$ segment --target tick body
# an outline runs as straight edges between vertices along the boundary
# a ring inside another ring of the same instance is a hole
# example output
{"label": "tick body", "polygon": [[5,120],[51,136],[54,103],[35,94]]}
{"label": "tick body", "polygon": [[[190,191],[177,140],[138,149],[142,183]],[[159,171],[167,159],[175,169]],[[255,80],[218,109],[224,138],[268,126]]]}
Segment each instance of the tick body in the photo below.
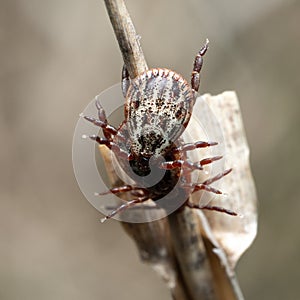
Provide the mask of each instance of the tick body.
{"label": "tick body", "polygon": [[133,80],[127,92],[125,108],[125,117],[127,121],[129,135],[132,143],[132,147],[131,151],[138,156],[142,155],[146,157],[164,155],[169,147],[178,139],[189,121],[195,100],[194,93],[188,83],[178,74],[167,69],[152,69],[139,76]]}
{"label": "tick body", "polygon": [[[99,102],[95,102],[98,110],[98,119],[84,117],[89,121],[102,128],[105,139],[97,136],[90,136],[94,140],[105,145],[115,153],[121,166],[126,173],[133,178],[136,184],[114,188],[107,192],[117,194],[127,192],[131,193],[133,200],[126,202],[106,216],[103,220],[110,218],[130,207],[150,199],[154,201],[164,198],[169,200],[168,195],[176,185],[178,197],[183,197],[183,204],[192,208],[213,210],[233,215],[237,214],[227,209],[208,205],[200,206],[188,201],[191,193],[203,190],[221,195],[221,191],[215,189],[209,185],[220,179],[232,170],[228,170],[204,182],[195,184],[191,182],[191,173],[203,170],[203,166],[212,163],[222,157],[205,158],[197,162],[192,162],[187,159],[187,151],[216,145],[216,142],[205,142],[199,141],[194,143],[184,144],[181,138],[182,133],[188,124],[191,117],[200,82],[200,73],[203,62],[203,58],[208,48],[208,40],[198,53],[195,59],[191,79],[191,85],[180,75],[168,69],[158,68],[148,70],[130,81],[126,66],[122,72],[122,90],[125,98],[124,113],[124,120],[118,128],[109,125],[102,107]],[[154,177],[160,178],[158,182],[153,181]]]}

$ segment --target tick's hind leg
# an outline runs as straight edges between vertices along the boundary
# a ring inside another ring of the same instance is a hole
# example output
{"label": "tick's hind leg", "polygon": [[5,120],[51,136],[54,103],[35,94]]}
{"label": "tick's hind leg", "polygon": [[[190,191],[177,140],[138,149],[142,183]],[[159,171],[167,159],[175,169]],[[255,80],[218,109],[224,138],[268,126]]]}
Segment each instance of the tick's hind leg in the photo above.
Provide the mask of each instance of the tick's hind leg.
{"label": "tick's hind leg", "polygon": [[194,189],[192,193],[194,193],[198,191],[203,190],[217,194],[222,194],[222,192],[210,186],[210,184],[219,180],[224,177],[232,171],[232,169],[227,169],[229,170],[226,170],[221,173],[220,173],[213,177],[208,179],[201,183],[195,185],[191,185],[190,187],[194,187]]}
{"label": "tick's hind leg", "polygon": [[201,184],[205,185],[210,185],[210,184],[219,180],[229,174],[232,170],[232,168],[231,168],[229,169],[228,169],[224,171],[221,173],[220,173],[213,177],[206,180]]}
{"label": "tick's hind leg", "polygon": [[101,220],[101,222],[103,222],[117,214],[139,203],[141,203],[149,199],[149,195],[146,189],[145,188],[137,187],[130,185],[124,185],[117,187],[113,188],[106,192],[95,194],[100,196],[110,194],[110,193],[115,194],[130,192],[134,197],[138,197],[136,199],[126,202],[109,213],[106,217]]}
{"label": "tick's hind leg", "polygon": [[[210,186],[210,184],[218,180],[219,180],[228,174],[233,170],[229,169],[207,180],[200,184],[195,185],[192,193],[196,192],[200,190],[203,190],[217,194],[222,194],[222,192]],[[188,207],[196,209],[202,209],[216,211],[228,214],[234,216],[239,215],[235,212],[222,207],[206,205],[201,205],[195,204],[190,201],[189,200],[186,204]]]}
{"label": "tick's hind leg", "polygon": [[221,173],[220,173],[213,177],[208,179],[201,183],[196,184],[190,183],[189,184],[187,183],[183,184],[183,187],[186,188],[193,189],[192,192],[193,193],[197,192],[198,191],[203,190],[217,194],[224,194],[219,190],[210,186],[210,184],[214,182],[219,180],[228,174],[233,170],[231,169],[229,169],[225,171]]}
{"label": "tick's hind leg", "polygon": [[127,192],[131,192],[131,194],[137,197],[143,197],[148,195],[147,191],[145,188],[132,186],[133,185],[122,185],[124,186],[114,187],[116,188],[111,188],[109,191],[101,193],[99,193],[95,194],[100,196],[104,195],[107,195],[111,193],[114,194],[124,193]]}
{"label": "tick's hind leg", "polygon": [[137,204],[144,202],[148,200],[148,197],[146,196],[142,197],[140,197],[136,199],[129,201],[123,204],[111,212],[106,216],[102,219],[101,220],[102,223],[108,219],[112,218],[114,216],[119,213],[120,213]]}
{"label": "tick's hind leg", "polygon": [[207,38],[205,45],[201,48],[196,57],[194,61],[194,64],[192,73],[191,78],[191,85],[192,89],[196,92],[198,92],[200,83],[200,72],[202,68],[203,62],[203,57],[207,51],[209,42]]}
{"label": "tick's hind leg", "polygon": [[128,71],[125,65],[123,65],[122,74],[122,80],[121,85],[122,91],[124,98],[126,97],[128,89],[130,85],[130,80]]}
{"label": "tick's hind leg", "polygon": [[237,216],[238,214],[235,212],[221,207],[215,206],[203,205],[205,206],[197,205],[191,202],[187,202],[187,206],[194,209],[208,210],[215,211],[225,213],[233,216]]}

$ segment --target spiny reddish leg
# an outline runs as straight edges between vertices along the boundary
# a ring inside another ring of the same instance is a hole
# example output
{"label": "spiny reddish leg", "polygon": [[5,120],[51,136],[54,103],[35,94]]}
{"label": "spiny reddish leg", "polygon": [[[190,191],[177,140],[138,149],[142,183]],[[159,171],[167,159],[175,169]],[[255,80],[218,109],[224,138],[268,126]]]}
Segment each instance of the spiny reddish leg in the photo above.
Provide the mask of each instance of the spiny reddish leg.
{"label": "spiny reddish leg", "polygon": [[221,191],[210,186],[210,184],[218,180],[219,180],[228,174],[233,170],[231,169],[229,169],[225,171],[221,173],[220,173],[213,177],[208,179],[202,183],[196,184],[183,184],[183,187],[192,188],[194,188],[192,193],[194,193],[198,191],[203,190],[217,194],[222,194],[222,192]]}
{"label": "spiny reddish leg", "polygon": [[123,65],[122,74],[122,78],[121,85],[122,91],[124,98],[126,98],[127,92],[130,85],[130,80],[128,71],[125,65]]}
{"label": "spiny reddish leg", "polygon": [[195,209],[208,210],[215,211],[228,214],[228,215],[237,216],[238,214],[236,212],[232,211],[231,210],[216,206],[202,205],[204,206],[193,204],[195,203],[187,202],[186,205],[191,208]]}
{"label": "spiny reddish leg", "polygon": [[193,169],[198,169],[202,170],[203,168],[198,163],[194,163],[186,160],[173,160],[175,161],[170,161],[162,163],[160,166],[161,169],[171,170],[177,168],[181,168],[185,167],[185,169],[190,169],[195,170]]}
{"label": "spiny reddish leg", "polygon": [[208,185],[202,184],[182,184],[183,189],[184,188],[193,189],[192,192],[193,193],[197,192],[201,190],[206,190],[204,191],[211,192],[217,194],[224,194],[219,190],[214,188]]}
{"label": "spiny reddish leg", "polygon": [[211,163],[215,161],[219,160],[223,158],[223,156],[216,156],[214,157],[202,159],[199,163],[202,167],[203,166]]}
{"label": "spiny reddish leg", "polygon": [[125,151],[120,148],[117,144],[112,141],[111,141],[106,138],[100,138],[100,137],[96,135],[92,135],[88,137],[98,143],[98,144],[107,146],[110,149],[116,154],[120,157],[124,158],[128,160],[132,160],[133,158],[132,154],[129,154]]}
{"label": "spiny reddish leg", "polygon": [[176,148],[176,149],[172,150],[175,152],[184,152],[200,148],[203,148],[217,145],[219,143],[215,142],[208,142],[198,141],[194,143],[188,143]]}
{"label": "spiny reddish leg", "polygon": [[104,135],[108,135],[110,139],[111,134],[112,135],[116,135],[118,132],[118,131],[115,127],[108,124],[106,120],[106,122],[102,120],[99,119],[99,120],[92,117],[87,116],[83,116],[85,117],[83,118],[97,126],[102,128]]}
{"label": "spiny reddish leg", "polygon": [[[107,195],[111,193],[114,194],[129,192],[129,191],[131,192],[136,191],[135,196],[143,197],[144,196],[148,193],[147,192],[144,188],[131,186],[132,185],[125,185],[121,186],[113,188],[106,192],[100,193],[98,193],[94,194],[98,196]],[[139,193],[137,192],[140,191]]]}
{"label": "spiny reddish leg", "polygon": [[214,188],[208,185],[201,184],[197,184],[199,185],[194,186],[194,189],[192,193],[194,193],[200,190],[204,190],[208,192],[211,192],[217,194],[222,194],[222,192],[221,191]]}
{"label": "spiny reddish leg", "polygon": [[95,103],[98,113],[98,119],[96,119],[92,117],[87,116],[83,116],[85,119],[97,126],[102,128],[102,131],[106,139],[111,141],[116,135],[118,135],[118,139],[125,141],[126,137],[117,129],[113,126],[109,124],[108,123],[106,116],[105,111],[101,105],[97,96]]}
{"label": "spiny reddish leg", "polygon": [[[95,103],[98,113],[98,117],[100,121],[101,121],[108,126],[108,122],[106,116],[105,111],[99,101],[98,96],[97,97]],[[107,139],[111,139],[112,137],[111,133],[104,128],[102,128],[103,133],[104,135]]]}
{"label": "spiny reddish leg", "polygon": [[205,185],[209,185],[214,182],[221,179],[222,178],[228,174],[232,171],[232,168],[225,170],[224,172],[220,173],[213,177],[208,179],[201,184]]}
{"label": "spiny reddish leg", "polygon": [[205,45],[201,48],[196,57],[194,61],[193,72],[192,70],[191,81],[191,85],[192,89],[196,92],[198,92],[200,84],[200,72],[202,68],[203,62],[203,57],[207,51],[209,42],[207,38]]}
{"label": "spiny reddish leg", "polygon": [[170,170],[178,167],[185,168],[192,170],[203,170],[203,166],[209,164],[222,158],[222,156],[215,156],[217,157],[208,158],[204,159],[199,162],[194,163],[187,160],[176,160],[162,163],[161,166],[162,169]]}
{"label": "spiny reddish leg", "polygon": [[123,204],[111,212],[106,216],[102,219],[101,220],[102,223],[108,219],[112,218],[114,216],[119,213],[120,213],[133,206],[139,203],[140,203],[144,202],[148,200],[148,197],[144,196],[146,197],[141,197],[127,202]]}

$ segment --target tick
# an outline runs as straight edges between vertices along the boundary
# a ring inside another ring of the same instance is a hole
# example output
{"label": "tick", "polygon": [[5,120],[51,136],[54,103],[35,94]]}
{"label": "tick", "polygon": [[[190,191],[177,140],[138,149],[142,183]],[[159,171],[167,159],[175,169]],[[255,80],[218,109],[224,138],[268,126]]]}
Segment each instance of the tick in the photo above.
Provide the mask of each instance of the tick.
{"label": "tick", "polygon": [[[196,162],[192,162],[188,158],[187,152],[199,148],[215,146],[218,142],[197,141],[193,143],[184,143],[181,136],[190,120],[200,84],[200,73],[203,63],[203,58],[208,49],[208,39],[205,44],[196,55],[194,62],[190,85],[181,75],[168,69],[156,68],[148,70],[131,80],[125,65],[122,71],[122,91],[125,98],[124,111],[124,121],[116,128],[108,123],[105,112],[100,103],[96,100],[96,105],[98,112],[98,119],[86,116],[84,118],[102,129],[104,138],[95,135],[89,136],[99,144],[104,145],[113,151],[120,165],[127,174],[134,179],[135,185],[125,185],[113,188],[106,192],[98,195],[111,193],[115,194],[130,193],[133,199],[128,201],[109,213],[102,221],[104,221],[129,208],[150,199],[154,201],[165,198],[169,201],[175,200],[167,197],[176,185],[176,195],[184,199],[182,207],[186,205],[191,208],[217,211],[231,215],[238,215],[234,212],[218,206],[202,205],[195,204],[188,199],[192,193],[202,190],[217,194],[223,193],[210,185],[232,171],[229,169],[203,182],[193,183],[191,179],[192,172],[202,171],[204,166],[212,163],[222,158],[221,156],[206,158]],[[158,182],[153,181],[151,174],[162,174]]]}

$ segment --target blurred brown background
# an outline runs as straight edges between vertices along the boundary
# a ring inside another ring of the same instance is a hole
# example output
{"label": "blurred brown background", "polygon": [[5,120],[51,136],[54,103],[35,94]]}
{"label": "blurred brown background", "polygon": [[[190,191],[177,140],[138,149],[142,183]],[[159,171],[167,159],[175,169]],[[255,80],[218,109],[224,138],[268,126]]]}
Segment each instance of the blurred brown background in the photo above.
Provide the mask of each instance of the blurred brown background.
{"label": "blurred brown background", "polygon": [[[72,136],[78,115],[97,93],[120,81],[121,56],[107,16],[103,1],[57,0],[48,1],[34,0],[1,0],[0,7],[1,80],[0,85],[1,178],[0,227],[0,299],[10,300],[23,299],[144,299],[170,299],[167,289],[151,269],[140,263],[133,243],[124,233],[117,222],[112,220],[104,224],[99,223],[100,214],[83,197],[73,176],[71,150]],[[260,202],[259,233],[254,244],[242,258],[237,269],[238,277],[246,299],[299,299],[300,235],[299,144],[300,107],[299,102],[300,2],[283,0],[207,1],[191,0],[139,1],[127,0],[128,7],[142,40],[142,44],[149,66],[162,66],[172,68],[189,78],[194,55],[208,36],[211,42],[209,53],[206,57],[202,78],[202,92],[219,93],[225,90],[236,90],[240,100],[248,139],[252,152],[252,166]]]}

